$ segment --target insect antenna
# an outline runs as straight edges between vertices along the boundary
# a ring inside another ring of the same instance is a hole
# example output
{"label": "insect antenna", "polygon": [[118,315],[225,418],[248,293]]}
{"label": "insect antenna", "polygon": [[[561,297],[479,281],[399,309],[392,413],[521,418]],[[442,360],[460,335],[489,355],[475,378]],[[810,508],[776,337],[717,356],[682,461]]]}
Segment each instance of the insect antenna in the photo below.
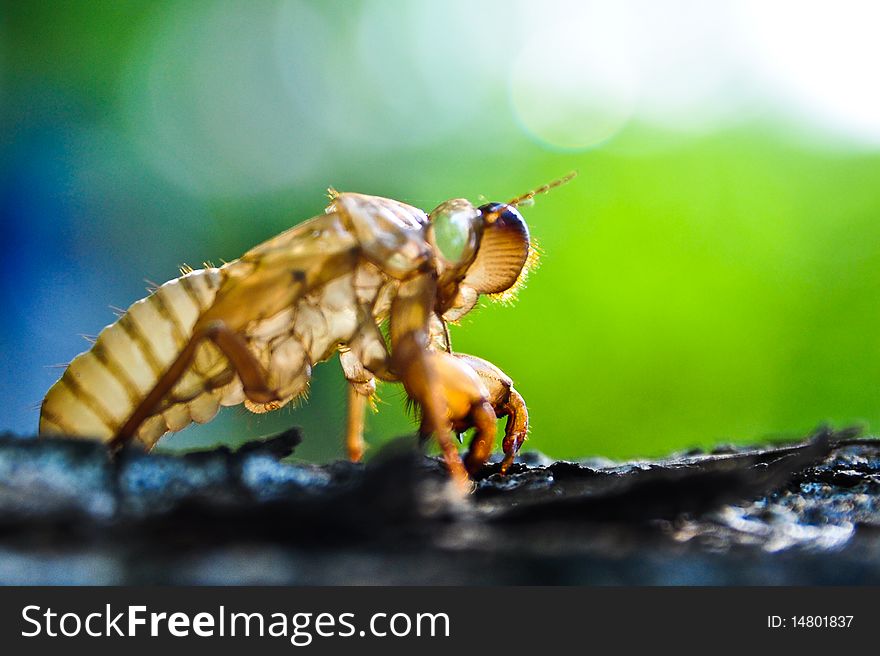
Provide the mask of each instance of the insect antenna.
{"label": "insect antenna", "polygon": [[545,194],[552,190],[565,184],[578,175],[576,170],[570,172],[564,176],[521,195],[509,200],[507,204],[513,206],[524,205],[528,205],[532,203],[535,196]]}

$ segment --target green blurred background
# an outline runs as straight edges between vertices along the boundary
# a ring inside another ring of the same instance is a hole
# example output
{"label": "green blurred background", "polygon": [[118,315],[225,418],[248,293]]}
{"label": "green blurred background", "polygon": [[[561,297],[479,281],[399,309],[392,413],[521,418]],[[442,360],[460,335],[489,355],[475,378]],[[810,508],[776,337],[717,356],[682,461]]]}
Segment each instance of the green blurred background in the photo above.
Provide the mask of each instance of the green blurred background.
{"label": "green blurred background", "polygon": [[[487,304],[452,331],[456,349],[488,358],[510,374],[529,404],[533,429],[527,447],[565,458],[651,456],[693,446],[755,441],[802,433],[821,423],[880,422],[880,189],[880,91],[876,78],[878,10],[869,6],[746,2],[320,2],[205,2],[5,2],[0,17],[0,82],[2,203],[0,428],[28,434],[36,429],[36,404],[61,371],[46,366],[67,361],[87,346],[77,334],[95,334],[113,318],[109,305],[124,307],[143,295],[144,279],[161,282],[175,276],[179,264],[233,259],[249,247],[322,210],[327,187],[387,196],[429,209],[449,196],[502,201],[576,168],[581,176],[522,211],[545,254],[514,305]],[[228,408],[213,422],[164,439],[165,448],[183,448],[268,434],[293,424],[304,426],[306,439],[297,457],[320,460],[340,457],[345,394],[337,362],[317,367],[308,403],[261,418]],[[412,431],[399,388],[384,386],[379,413],[368,418],[371,445]]]}

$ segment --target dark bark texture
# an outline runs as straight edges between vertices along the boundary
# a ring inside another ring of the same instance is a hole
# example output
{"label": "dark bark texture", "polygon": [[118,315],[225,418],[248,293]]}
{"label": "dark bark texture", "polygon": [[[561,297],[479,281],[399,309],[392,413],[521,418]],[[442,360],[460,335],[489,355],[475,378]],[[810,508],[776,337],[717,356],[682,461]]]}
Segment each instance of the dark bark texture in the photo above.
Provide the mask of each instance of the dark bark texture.
{"label": "dark bark texture", "polygon": [[498,476],[496,464],[485,467],[471,496],[464,502],[451,493],[442,463],[417,453],[414,439],[402,439],[386,447],[366,466],[343,462],[322,466],[285,463],[301,439],[296,430],[233,451],[223,448],[177,456],[124,451],[111,458],[101,444],[77,440],[0,437],[0,582],[23,584],[633,584],[656,584],[880,584],[880,440],[858,437],[855,432],[822,430],[800,444],[685,454],[657,461],[614,464],[599,461],[552,462],[536,453],[524,454],[508,476]]}

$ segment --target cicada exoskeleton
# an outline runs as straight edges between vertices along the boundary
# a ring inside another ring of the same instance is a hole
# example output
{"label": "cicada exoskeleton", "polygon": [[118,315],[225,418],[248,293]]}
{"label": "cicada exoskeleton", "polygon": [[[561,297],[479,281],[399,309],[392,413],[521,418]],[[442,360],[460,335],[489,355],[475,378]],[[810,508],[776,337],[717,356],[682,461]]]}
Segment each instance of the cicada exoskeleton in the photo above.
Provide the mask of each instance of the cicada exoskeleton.
{"label": "cicada exoskeleton", "polygon": [[[516,206],[555,185],[549,185],[505,203],[488,203],[477,208],[465,199],[448,200],[426,215],[422,210],[394,200],[360,194],[332,192],[326,212],[272,238],[225,265],[188,271],[132,305],[116,322],[101,331],[91,349],[75,358],[41,404],[40,433],[98,438],[116,447],[133,440],[150,449],[164,434],[212,419],[220,407],[242,404],[257,414],[280,408],[306,391],[313,366],[338,352],[350,393],[346,440],[349,456],[355,461],[362,456],[365,407],[379,380],[401,383],[420,410],[422,435],[435,435],[454,478],[462,482],[486,462],[493,447],[496,418],[507,416],[502,469],[506,471],[527,435],[527,407],[508,376],[483,359],[453,351],[447,327],[475,307],[481,294],[504,294],[523,279],[533,252],[528,229]],[[476,431],[462,463],[451,435],[474,427]]]}

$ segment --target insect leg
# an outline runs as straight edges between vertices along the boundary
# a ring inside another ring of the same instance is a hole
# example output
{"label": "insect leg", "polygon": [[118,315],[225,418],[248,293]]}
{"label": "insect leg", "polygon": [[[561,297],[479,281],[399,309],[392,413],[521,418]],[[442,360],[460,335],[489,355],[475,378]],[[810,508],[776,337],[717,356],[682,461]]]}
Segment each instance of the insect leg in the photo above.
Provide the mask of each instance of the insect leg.
{"label": "insect leg", "polygon": [[[487,401],[488,392],[472,369],[447,352],[431,350],[429,328],[433,312],[437,281],[431,274],[423,274],[401,284],[391,308],[391,354],[392,366],[410,397],[419,404],[422,412],[421,433],[433,433],[441,448],[448,467],[454,480],[463,490],[467,485],[467,474],[452,438],[452,425],[471,416],[475,408]],[[489,419],[483,413],[481,420]]]}
{"label": "insect leg", "polygon": [[354,352],[343,348],[340,352],[340,360],[344,374],[349,384],[348,393],[348,412],[346,430],[346,446],[349,459],[353,462],[360,462],[365,449],[363,436],[365,416],[367,401],[376,391],[376,382],[371,373],[366,370]]}
{"label": "insect leg", "polygon": [[360,393],[353,384],[348,387],[348,409],[346,429],[346,449],[350,462],[361,462],[365,449],[363,434],[364,430],[365,413],[368,397]]}
{"label": "insect leg", "polygon": [[414,332],[409,332],[395,341],[392,355],[396,369],[408,394],[420,407],[422,418],[420,429],[422,435],[433,434],[441,449],[448,468],[454,480],[462,489],[466,489],[468,476],[451,434],[450,414],[443,381],[435,358],[437,354],[426,350],[423,340]]}
{"label": "insect leg", "polygon": [[489,458],[491,454],[495,439],[496,425],[496,415],[488,400],[474,406],[468,419],[468,423],[474,426],[476,431],[469,446],[469,450],[464,462],[467,470],[472,475],[476,474]]}
{"label": "insect leg", "polygon": [[511,386],[507,401],[503,407],[507,414],[507,420],[505,428],[505,434],[502,444],[505,455],[501,465],[501,474],[506,473],[515,458],[527,436],[528,430],[528,412],[523,397]]}
{"label": "insect leg", "polygon": [[223,321],[214,320],[201,327],[197,326],[192,337],[178,356],[157,382],[151,391],[136,408],[110,442],[110,447],[119,447],[129,441],[143,422],[154,413],[159,405],[189,367],[200,343],[205,339],[211,340],[227,358],[241,380],[243,389],[248,398],[256,402],[266,403],[277,399],[277,394],[267,385],[265,372],[240,335],[229,329]]}
{"label": "insect leg", "polygon": [[513,462],[515,457],[526,438],[529,424],[528,411],[523,397],[514,389],[512,380],[497,367],[485,360],[470,355],[457,353],[456,357],[474,370],[489,391],[489,400],[497,417],[507,416],[504,439],[502,445],[505,456],[501,465],[501,472],[505,473]]}

